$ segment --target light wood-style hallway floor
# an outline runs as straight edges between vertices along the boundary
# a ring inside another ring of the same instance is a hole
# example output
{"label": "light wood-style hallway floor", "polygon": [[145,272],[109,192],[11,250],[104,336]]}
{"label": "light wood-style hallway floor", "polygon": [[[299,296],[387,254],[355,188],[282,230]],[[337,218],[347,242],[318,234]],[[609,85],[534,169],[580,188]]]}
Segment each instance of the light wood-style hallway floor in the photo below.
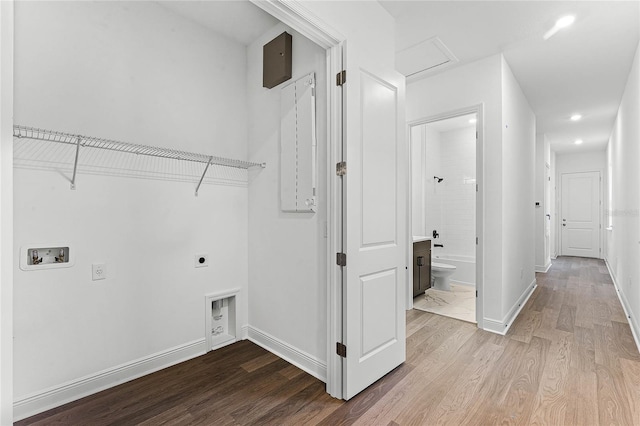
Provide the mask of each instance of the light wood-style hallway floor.
{"label": "light wood-style hallway floor", "polygon": [[484,425],[507,424],[570,425],[640,425],[640,356],[604,263],[595,259],[557,258],[548,274],[537,274],[537,288],[506,337],[478,330],[475,325],[416,310],[407,312],[407,361],[349,402],[334,400],[325,393],[323,383],[248,341],[244,341],[22,421],[17,424],[100,425],[166,424],[237,425],[346,425]]}

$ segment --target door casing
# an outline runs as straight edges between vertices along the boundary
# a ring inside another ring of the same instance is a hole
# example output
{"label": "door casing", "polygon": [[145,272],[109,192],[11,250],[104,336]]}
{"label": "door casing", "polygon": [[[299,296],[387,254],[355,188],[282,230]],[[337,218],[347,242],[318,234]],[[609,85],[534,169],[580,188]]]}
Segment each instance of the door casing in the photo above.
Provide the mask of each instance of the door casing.
{"label": "door casing", "polygon": [[588,171],[564,172],[559,175],[560,187],[558,201],[560,217],[558,221],[558,233],[557,231],[560,249],[560,255],[572,255],[565,252],[563,237],[563,220],[566,212],[563,212],[563,193],[566,188],[563,187],[563,176],[592,173],[598,173],[598,204],[597,208],[598,214],[598,251],[597,258],[603,258],[603,233],[602,219],[603,217],[603,199],[602,170],[590,170]]}
{"label": "door casing", "polygon": [[[464,115],[475,114],[477,118],[476,127],[477,134],[476,151],[476,182],[477,186],[476,199],[476,235],[477,239],[476,252],[476,319],[478,328],[484,329],[483,303],[484,297],[483,287],[484,267],[484,185],[484,105],[483,103],[411,121],[407,126],[407,135],[409,148],[407,173],[408,193],[412,195],[412,170],[411,153],[412,145],[410,140],[412,127],[418,126]],[[407,241],[412,245],[412,196],[407,196]],[[407,289],[406,310],[413,309],[412,285],[413,281],[413,272],[410,267],[407,276]],[[408,255],[407,264],[412,264],[412,250],[408,249]]]}

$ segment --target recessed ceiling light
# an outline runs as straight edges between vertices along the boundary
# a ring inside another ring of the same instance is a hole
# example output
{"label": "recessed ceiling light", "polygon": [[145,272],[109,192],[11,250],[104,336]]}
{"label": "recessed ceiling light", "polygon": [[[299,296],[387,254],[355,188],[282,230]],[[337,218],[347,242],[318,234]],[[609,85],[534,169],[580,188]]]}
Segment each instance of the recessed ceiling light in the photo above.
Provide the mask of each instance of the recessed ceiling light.
{"label": "recessed ceiling light", "polygon": [[583,140],[579,139],[578,139],[573,142],[577,145],[579,145],[583,143]]}
{"label": "recessed ceiling light", "polygon": [[555,26],[559,29],[565,28],[569,26],[574,23],[576,17],[572,15],[568,15],[561,18],[557,20]]}
{"label": "recessed ceiling light", "polygon": [[553,27],[543,35],[544,40],[547,40],[555,34],[560,30],[566,28],[574,23],[576,17],[572,15],[568,15],[558,19]]}
{"label": "recessed ceiling light", "polygon": [[571,121],[577,121],[581,120],[582,116],[581,114],[575,114],[570,117]]}
{"label": "recessed ceiling light", "polygon": [[475,118],[473,118],[469,120],[470,125],[471,124],[475,124],[477,121],[477,119]]}

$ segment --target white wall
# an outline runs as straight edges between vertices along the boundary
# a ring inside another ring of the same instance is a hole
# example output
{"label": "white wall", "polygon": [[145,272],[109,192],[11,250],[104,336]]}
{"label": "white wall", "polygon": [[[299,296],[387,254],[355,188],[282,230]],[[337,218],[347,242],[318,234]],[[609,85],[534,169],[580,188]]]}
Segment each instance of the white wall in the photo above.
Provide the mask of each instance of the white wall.
{"label": "white wall", "polygon": [[557,227],[558,219],[558,198],[557,196],[558,192],[556,174],[557,153],[553,150],[550,154],[550,163],[551,191],[550,198],[551,210],[550,239],[551,243],[550,252],[550,258],[556,258],[558,254]]}
{"label": "white wall", "polygon": [[2,95],[0,99],[0,425],[12,424],[13,418],[13,278],[13,169],[12,165],[13,157],[13,139],[12,135],[13,113],[13,44],[14,40],[13,31],[13,2],[1,1],[0,6],[0,91]]}
{"label": "white wall", "polygon": [[[444,244],[444,253],[460,256],[475,256],[475,221],[476,173],[475,126],[442,132],[436,130],[428,124],[412,127],[413,136],[412,141],[414,150],[412,156],[414,175],[414,184],[412,188],[413,206],[414,235],[422,235],[431,236],[434,229],[441,235],[433,243]],[[441,182],[436,182],[434,175],[445,179]],[[425,205],[419,204],[423,199]]]}
{"label": "white wall", "polygon": [[442,165],[439,160],[441,157],[441,133],[427,126],[422,126],[423,130],[424,152],[424,188],[425,206],[423,215],[424,229],[424,234],[420,235],[432,236],[433,230],[437,230],[442,231],[442,223],[443,207],[440,198],[442,191],[442,181],[439,185],[432,176],[442,177],[443,171]]}
{"label": "white wall", "polygon": [[575,173],[593,171],[597,171],[604,172],[606,165],[606,151],[602,150],[596,150],[592,151],[588,151],[575,153],[556,153],[556,166],[558,178],[565,173]]}
{"label": "white wall", "polygon": [[418,236],[431,236],[434,229],[442,233],[442,204],[441,195],[443,191],[443,185],[436,182],[434,176],[442,176],[441,153],[441,133],[427,125],[411,127],[412,159],[412,234]]}
{"label": "white wall", "polygon": [[497,332],[504,332],[510,325],[520,303],[527,297],[534,281],[534,172],[535,118],[515,78],[501,55],[495,55],[410,84],[407,89],[407,116],[408,122],[482,104],[484,109],[483,125],[484,135],[484,176],[478,176],[484,198],[484,239],[481,243],[484,251],[483,268],[484,327]]}
{"label": "white wall", "polygon": [[413,82],[407,85],[407,118],[408,122],[482,104],[484,109],[483,127],[484,131],[484,176],[478,176],[484,192],[484,242],[481,243],[486,254],[484,261],[484,318],[501,318],[502,246],[502,148],[501,125],[502,121],[501,96],[501,55],[495,55],[431,77]]}
{"label": "white wall", "polygon": [[[24,245],[68,241],[75,250],[76,262],[72,268],[25,272],[15,268],[15,333],[14,386],[17,402],[39,395],[52,395],[52,390],[121,366],[172,350],[186,358],[204,351],[204,294],[239,287],[238,325],[247,325],[248,193],[247,187],[204,185],[196,199],[192,183],[79,174],[76,191],[70,191],[68,179],[55,172],[15,169],[15,253]],[[246,47],[222,38],[149,2],[25,2],[16,4],[15,89],[15,119],[16,123],[242,159],[247,158]],[[91,281],[91,263],[106,262],[109,277],[103,281]],[[194,255],[208,252],[211,266],[194,269]]]}
{"label": "white wall", "polygon": [[395,21],[379,3],[374,1],[346,1],[337,3],[329,1],[304,1],[301,6],[307,11],[312,22],[319,21],[324,23],[323,27],[331,28],[334,36],[341,40],[347,40],[347,49],[358,52],[361,58],[372,58],[382,67],[394,69],[395,59]]}
{"label": "white wall", "polygon": [[[546,204],[548,199],[553,200],[547,192],[547,190],[546,169],[548,164],[550,168],[550,146],[545,134],[536,134],[535,161],[535,201],[541,204],[535,208],[535,267],[537,272],[545,272],[550,265],[550,247],[546,247],[547,242],[546,237],[547,228],[546,230],[547,219],[545,214],[551,211],[551,206]],[[553,202],[549,201],[550,205]]]}
{"label": "white wall", "polygon": [[631,68],[622,100],[607,149],[607,155],[612,181],[609,186],[612,190],[610,196],[604,198],[612,203],[606,207],[611,218],[612,230],[605,232],[606,258],[615,283],[620,292],[620,296],[627,313],[638,346],[640,349],[640,269],[638,259],[640,259],[640,186],[640,126],[638,122],[640,115],[640,45],[639,45]]}
{"label": "white wall", "polygon": [[434,225],[425,225],[430,222],[427,221],[425,215],[427,211],[432,211],[426,209],[426,191],[432,190],[432,186],[425,181],[425,161],[427,160],[423,137],[425,126],[415,126],[410,129],[411,154],[412,200],[412,210],[411,214],[412,222],[412,235],[417,236],[425,236],[427,227]]}
{"label": "white wall", "polygon": [[436,191],[440,191],[441,201],[441,217],[442,225],[439,229],[441,241],[444,246],[444,253],[460,256],[475,257],[475,225],[476,213],[475,209],[476,197],[476,126],[453,130],[441,133],[440,157],[442,170],[438,176],[443,177],[444,181],[435,185]]}
{"label": "white wall", "polygon": [[[502,311],[503,317],[510,317],[522,297],[535,281],[535,223],[534,216],[535,206],[535,117],[523,92],[505,60],[502,58],[502,148],[503,168],[502,191],[502,231],[503,249],[502,254],[503,270],[503,282]],[[490,251],[486,256],[491,256]]]}
{"label": "white wall", "polygon": [[[324,380],[326,375],[327,339],[326,287],[327,255],[326,220],[327,204],[327,145],[326,54],[324,50],[289,27],[279,24],[248,46],[248,69],[247,80],[250,127],[249,136],[250,158],[256,161],[267,161],[268,167],[252,177],[249,192],[249,287],[251,296],[249,302],[249,335],[262,343],[272,343],[269,338],[275,339],[299,355],[306,354],[299,359],[288,353],[280,354]],[[318,146],[317,211],[313,213],[282,213],[279,206],[280,132],[280,107],[281,89],[310,72],[316,73],[316,131]],[[292,35],[293,78],[271,89],[262,88],[262,46],[285,30]],[[310,365],[301,364],[310,358]]]}

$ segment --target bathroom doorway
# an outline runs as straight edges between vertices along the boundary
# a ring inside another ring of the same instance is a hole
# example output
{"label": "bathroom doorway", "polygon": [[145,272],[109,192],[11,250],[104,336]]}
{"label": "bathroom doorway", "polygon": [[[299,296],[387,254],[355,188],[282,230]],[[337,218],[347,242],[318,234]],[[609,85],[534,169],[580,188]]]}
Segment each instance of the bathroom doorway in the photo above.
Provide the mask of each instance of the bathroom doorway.
{"label": "bathroom doorway", "polygon": [[412,252],[418,252],[419,256],[412,256],[413,280],[418,279],[422,282],[419,287],[411,286],[408,299],[413,296],[409,307],[478,324],[482,328],[482,252],[481,248],[482,220],[482,106],[475,107],[417,121],[409,124],[411,168],[410,176],[411,188],[410,228],[414,243]]}

